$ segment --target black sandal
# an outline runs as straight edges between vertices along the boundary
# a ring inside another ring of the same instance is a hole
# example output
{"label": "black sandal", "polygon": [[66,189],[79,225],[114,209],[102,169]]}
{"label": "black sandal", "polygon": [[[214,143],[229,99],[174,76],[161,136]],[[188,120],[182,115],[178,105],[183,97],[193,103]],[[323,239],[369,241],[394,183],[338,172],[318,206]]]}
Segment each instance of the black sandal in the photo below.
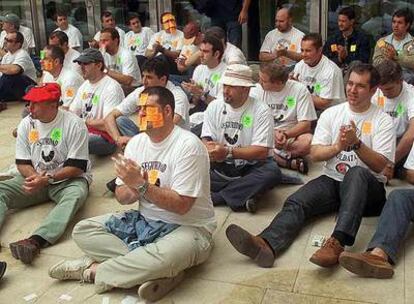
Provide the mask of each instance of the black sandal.
{"label": "black sandal", "polygon": [[286,160],[286,167],[292,170],[295,170],[302,174],[307,174],[309,170],[308,163],[306,159],[298,157],[299,158],[294,158]]}

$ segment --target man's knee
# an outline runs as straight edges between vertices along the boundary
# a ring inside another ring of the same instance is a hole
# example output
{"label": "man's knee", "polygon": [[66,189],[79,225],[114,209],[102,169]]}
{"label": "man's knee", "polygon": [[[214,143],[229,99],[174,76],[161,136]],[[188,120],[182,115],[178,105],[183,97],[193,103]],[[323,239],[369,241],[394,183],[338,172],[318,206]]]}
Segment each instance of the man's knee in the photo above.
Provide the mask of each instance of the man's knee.
{"label": "man's knee", "polygon": [[354,166],[348,170],[345,176],[345,178],[365,177],[369,177],[374,175],[372,173],[369,169],[359,166]]}
{"label": "man's knee", "polygon": [[397,189],[392,191],[389,195],[387,199],[387,205],[394,206],[392,207],[399,206],[408,206],[413,207],[414,205],[414,190],[410,189]]}

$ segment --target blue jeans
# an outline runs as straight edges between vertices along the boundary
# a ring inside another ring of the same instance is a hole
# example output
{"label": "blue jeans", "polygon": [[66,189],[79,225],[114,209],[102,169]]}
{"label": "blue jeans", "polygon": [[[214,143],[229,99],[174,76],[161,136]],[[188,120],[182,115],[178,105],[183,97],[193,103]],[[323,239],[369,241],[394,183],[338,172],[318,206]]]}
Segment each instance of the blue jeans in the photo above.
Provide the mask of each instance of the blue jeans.
{"label": "blue jeans", "polygon": [[[210,170],[211,188],[211,196],[214,204],[217,205],[226,204],[234,211],[238,211],[245,210],[245,204],[247,200],[265,192],[280,184],[281,180],[281,172],[277,164],[273,159],[269,158],[267,160],[254,165],[245,165],[242,169],[230,168],[234,173],[238,173],[241,177],[230,181],[217,174],[214,170]],[[223,174],[223,170],[217,170]]]}
{"label": "blue jeans", "polygon": [[116,120],[117,126],[122,136],[125,136],[132,137],[136,135],[140,132],[139,129],[135,123],[129,118],[125,116],[119,116]]}
{"label": "blue jeans", "polygon": [[89,154],[92,154],[100,156],[105,156],[113,154],[116,150],[117,149],[117,145],[115,143],[113,144],[109,142],[101,136],[93,134],[89,134],[89,144],[88,142],[89,150]]}
{"label": "blue jeans", "polygon": [[386,198],[384,185],[376,179],[368,169],[356,166],[350,169],[345,176],[342,182],[337,181],[325,175],[323,175],[309,182],[287,198],[282,209],[276,216],[271,224],[259,235],[269,243],[276,254],[288,248],[305,224],[306,221],[316,216],[338,211],[337,221],[332,236],[336,238],[344,245],[352,245],[354,241],[361,222],[362,216],[372,216],[379,215],[385,203]]}
{"label": "blue jeans", "polygon": [[3,74],[0,78],[0,101],[16,101],[20,100],[25,95],[27,87],[31,85],[37,85],[32,79],[27,76],[22,74],[14,75],[9,75]]}
{"label": "blue jeans", "polygon": [[400,248],[408,230],[411,222],[414,218],[414,189],[398,189],[392,191],[389,195],[386,203],[380,217],[376,231],[368,246],[368,251],[378,247],[385,251],[392,263],[395,263],[397,258],[397,254]]}

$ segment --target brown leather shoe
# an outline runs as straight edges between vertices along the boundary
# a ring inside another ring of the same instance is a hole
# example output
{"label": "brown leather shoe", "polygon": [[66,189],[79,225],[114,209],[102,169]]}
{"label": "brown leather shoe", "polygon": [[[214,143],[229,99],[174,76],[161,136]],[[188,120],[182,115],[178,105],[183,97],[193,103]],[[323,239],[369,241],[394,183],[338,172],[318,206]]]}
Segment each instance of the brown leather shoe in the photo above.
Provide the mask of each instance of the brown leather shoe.
{"label": "brown leather shoe", "polygon": [[19,259],[25,264],[31,264],[31,263],[35,257],[36,256],[40,253],[40,246],[35,240],[28,238],[29,239],[25,239],[12,243],[9,244],[10,249],[13,257],[17,259]]}
{"label": "brown leather shoe", "polygon": [[338,259],[341,253],[344,251],[344,247],[340,244],[338,240],[333,237],[330,237],[319,250],[318,250],[311,256],[310,261],[313,263],[322,267],[330,267],[334,266],[338,263]]}
{"label": "brown leather shoe", "polygon": [[385,279],[393,277],[394,271],[392,265],[386,260],[379,256],[371,254],[370,252],[359,253],[343,252],[339,258],[339,262],[342,267],[353,273],[363,277],[368,277],[380,279]]}
{"label": "brown leather shoe", "polygon": [[255,236],[250,233],[239,226],[234,224],[232,224],[227,227],[226,231],[226,235],[228,239],[235,249],[242,254],[247,256],[254,260],[256,264],[262,267],[268,268],[273,266],[275,258],[275,256],[272,250],[266,242],[261,237]]}

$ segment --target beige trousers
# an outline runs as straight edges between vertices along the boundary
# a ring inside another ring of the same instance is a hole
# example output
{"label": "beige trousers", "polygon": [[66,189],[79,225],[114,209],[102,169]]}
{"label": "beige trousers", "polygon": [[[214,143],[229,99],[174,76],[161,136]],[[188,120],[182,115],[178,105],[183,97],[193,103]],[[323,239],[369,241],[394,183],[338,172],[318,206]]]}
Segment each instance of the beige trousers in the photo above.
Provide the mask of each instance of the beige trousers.
{"label": "beige trousers", "polygon": [[105,225],[111,214],[104,215],[83,220],[75,226],[72,235],[74,240],[85,254],[100,263],[96,271],[95,282],[96,292],[101,293],[116,287],[121,288],[130,288],[150,280],[175,276],[182,271],[205,261],[209,256],[213,246],[212,236],[206,229],[189,226],[181,226],[162,238],[158,238],[154,243],[129,251],[125,243],[120,239],[106,230]]}

